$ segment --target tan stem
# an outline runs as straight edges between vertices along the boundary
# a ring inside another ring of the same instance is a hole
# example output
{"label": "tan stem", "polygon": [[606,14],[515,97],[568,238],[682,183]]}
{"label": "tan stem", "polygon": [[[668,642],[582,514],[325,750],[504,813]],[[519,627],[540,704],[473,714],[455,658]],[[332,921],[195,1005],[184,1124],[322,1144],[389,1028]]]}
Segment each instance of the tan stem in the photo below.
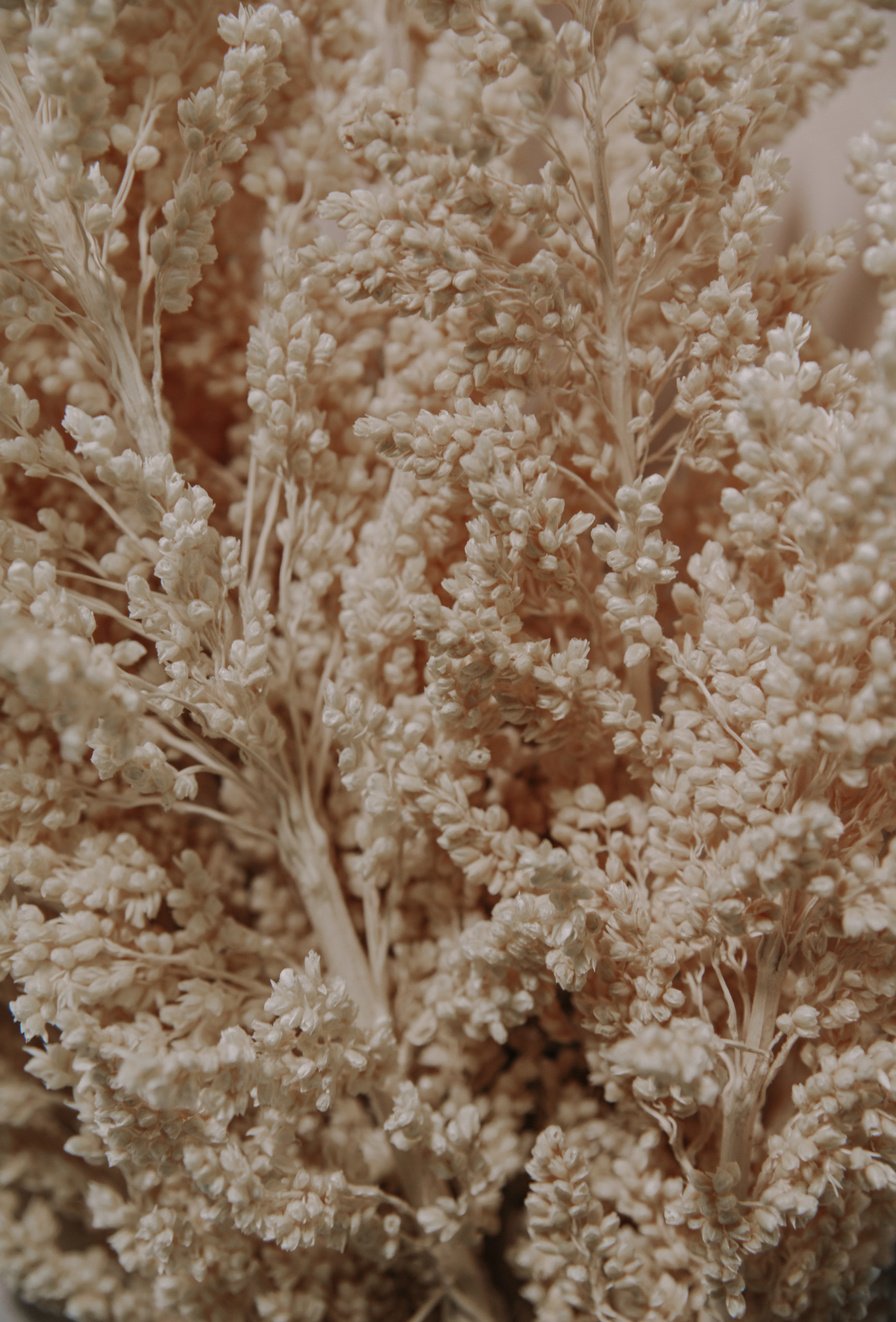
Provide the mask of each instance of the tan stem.
{"label": "tan stem", "polygon": [[[630,425],[632,416],[628,344],[617,270],[615,242],[606,160],[607,143],[600,94],[599,71],[592,70],[583,89],[585,113],[585,132],[589,155],[596,216],[595,220],[609,361],[610,407],[620,455],[620,472],[624,483],[631,484],[637,478],[638,466]],[[653,716],[652,686],[649,660],[645,659],[628,672],[628,685],[642,719],[647,720]]]}
{"label": "tan stem", "polygon": [[[390,1007],[374,981],[367,955],[354,927],[339,879],[330,860],[326,835],[318,823],[310,817],[298,795],[285,804],[278,827],[278,843],[282,863],[296,883],[328,969],[343,980],[358,1009],[358,1023],[368,1029],[390,1016]],[[498,1322],[507,1316],[476,1253],[467,1245],[457,1242],[436,1247],[433,1251],[447,1289],[446,1306],[451,1309],[450,1290],[453,1285],[472,1303],[483,1318]],[[415,1207],[424,1206],[449,1192],[443,1181],[410,1152],[395,1152],[396,1170],[407,1199]],[[381,1125],[392,1110],[394,1089],[380,1087],[371,1091],[370,1100],[373,1113]]]}
{"label": "tan stem", "polygon": [[736,1190],[738,1197],[744,1198],[749,1188],[751,1147],[759,1103],[769,1068],[768,1052],[774,1035],[782,987],[787,971],[784,942],[779,932],[762,939],[757,958],[756,983],[743,1043],[749,1050],[735,1085],[725,1099],[719,1157],[719,1168],[736,1162],[739,1170],[739,1178]]}
{"label": "tan stem", "polygon": [[58,270],[92,330],[91,343],[106,368],[110,385],[119,401],[127,426],[140,452],[147,457],[168,452],[170,448],[169,428],[156,406],[142,372],[133,343],[128,335],[120,303],[114,292],[111,279],[90,236],[86,232],[70,199],[54,199],[51,183],[56,173],[36,130],[33,114],[8,56],[0,44],[0,92],[7,105],[24,156],[29,160],[43,216],[50,226],[60,257]]}
{"label": "tan stem", "polygon": [[339,880],[332,865],[323,831],[317,824],[308,822],[298,800],[285,805],[278,828],[279,851],[283,865],[296,884],[328,970],[341,978],[358,1009],[358,1023],[370,1030],[379,1019],[388,1018],[389,1010],[374,983],[367,958],[349,913]]}
{"label": "tan stem", "polygon": [[589,156],[596,213],[596,227],[599,244],[598,258],[601,278],[607,341],[609,349],[610,407],[619,447],[621,472],[624,482],[632,483],[637,475],[637,464],[631,432],[631,390],[629,376],[628,346],[616,262],[615,242],[606,163],[606,139],[597,71],[591,71],[585,91],[585,130]]}
{"label": "tan stem", "polygon": [[638,713],[644,721],[651,720],[654,714],[653,705],[652,685],[649,659],[645,658],[627,672],[627,679],[629,690],[635,700]]}

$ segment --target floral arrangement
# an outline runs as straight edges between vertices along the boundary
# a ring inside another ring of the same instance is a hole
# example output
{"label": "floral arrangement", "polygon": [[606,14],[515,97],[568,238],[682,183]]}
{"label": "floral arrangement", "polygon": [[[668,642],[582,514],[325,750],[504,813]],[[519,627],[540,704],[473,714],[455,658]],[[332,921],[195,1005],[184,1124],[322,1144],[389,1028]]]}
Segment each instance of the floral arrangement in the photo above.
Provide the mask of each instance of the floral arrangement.
{"label": "floral arrangement", "polygon": [[3,490],[0,529],[0,965],[10,1012],[0,1027],[0,1276],[22,1296],[82,1322],[576,1322],[885,1319],[896,1214],[896,117],[854,144],[852,182],[867,199],[866,271],[878,278],[883,313],[871,351],[847,351],[822,330],[815,309],[856,242],[848,230],[805,237],[774,257],[766,238],[787,181],[780,144],[795,123],[882,47],[879,17],[859,0],[569,0],[280,1],[231,12],[218,0],[25,0],[0,12],[0,452]]}

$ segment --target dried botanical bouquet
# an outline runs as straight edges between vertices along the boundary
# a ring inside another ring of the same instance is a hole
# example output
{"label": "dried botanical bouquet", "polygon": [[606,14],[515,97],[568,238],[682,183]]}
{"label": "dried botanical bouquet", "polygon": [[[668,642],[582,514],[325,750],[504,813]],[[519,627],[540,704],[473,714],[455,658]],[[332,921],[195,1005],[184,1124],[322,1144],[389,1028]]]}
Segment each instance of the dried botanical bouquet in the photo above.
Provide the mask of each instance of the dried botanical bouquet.
{"label": "dried botanical bouquet", "polygon": [[866,270],[879,279],[882,319],[871,351],[847,351],[819,327],[816,305],[855,244],[848,230],[808,236],[774,257],[766,240],[787,183],[781,144],[795,123],[882,47],[879,17],[860,0],[567,0],[283,0],[229,13],[226,0],[23,0],[0,11],[0,458],[0,623],[3,1025],[0,1031],[0,1280],[78,1322],[700,1322],[885,1318],[896,1208],[896,114],[852,147],[852,182],[867,198]]}

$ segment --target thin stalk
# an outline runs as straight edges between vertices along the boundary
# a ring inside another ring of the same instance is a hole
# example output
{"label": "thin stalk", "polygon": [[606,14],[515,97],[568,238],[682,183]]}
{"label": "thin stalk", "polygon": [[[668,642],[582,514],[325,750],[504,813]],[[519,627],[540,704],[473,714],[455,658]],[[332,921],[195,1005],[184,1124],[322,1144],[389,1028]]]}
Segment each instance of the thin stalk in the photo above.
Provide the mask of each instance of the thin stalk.
{"label": "thin stalk", "polygon": [[63,480],[69,481],[85,494],[90,499],[105,513],[126,539],[132,542],[136,549],[144,556],[149,557],[146,547],[140,538],[115,509],[80,473],[72,478],[68,473],[62,472]]}
{"label": "thin stalk", "polygon": [[737,1080],[725,1098],[719,1157],[719,1168],[735,1163],[740,1171],[735,1193],[742,1200],[748,1191],[750,1176],[750,1149],[759,1106],[770,1064],[769,1051],[774,1035],[782,987],[787,971],[784,940],[779,931],[762,939],[758,952],[756,982],[743,1042],[750,1056],[738,1073]]}
{"label": "thin stalk", "polygon": [[128,427],[141,453],[146,457],[166,453],[170,448],[169,429],[146,384],[133,344],[127,332],[121,305],[113,290],[108,270],[104,267],[92,238],[86,232],[70,200],[54,200],[50,184],[56,173],[36,131],[33,114],[6,51],[0,45],[0,94],[7,103],[21,148],[32,169],[42,215],[53,230],[60,254],[59,271],[88,321],[95,329],[94,341],[108,371],[110,383],[120,403]]}
{"label": "thin stalk", "polygon": [[[325,833],[297,794],[285,802],[278,830],[278,842],[281,859],[295,881],[328,969],[341,978],[358,1009],[358,1023],[369,1030],[379,1021],[392,1017],[385,995],[372,976],[369,959],[356,933],[338,877],[331,863]],[[483,1267],[471,1248],[461,1244],[437,1245],[433,1250],[449,1295],[454,1285],[476,1304],[480,1316],[500,1322],[505,1314]],[[446,1191],[441,1180],[412,1153],[395,1152],[396,1171],[409,1202],[416,1207],[424,1206]],[[392,1109],[391,1091],[379,1087],[371,1092],[370,1103],[377,1120],[382,1125]]]}
{"label": "thin stalk", "polygon": [[627,671],[627,682],[629,690],[635,700],[638,713],[645,722],[653,719],[654,709],[649,659],[645,658]]}
{"label": "thin stalk", "polygon": [[254,447],[250,455],[244,507],[241,542],[241,566],[244,583],[248,581],[250,552],[250,542],[254,510],[256,477],[258,464]]}
{"label": "thin stalk", "polygon": [[[602,289],[607,345],[609,356],[610,411],[619,448],[620,474],[625,484],[634,483],[638,473],[638,463],[630,427],[632,419],[631,390],[627,335],[616,261],[616,249],[606,163],[607,140],[603,119],[599,78],[603,69],[592,68],[581,88],[595,209],[599,267]],[[649,658],[628,670],[628,684],[642,720],[650,720],[653,714],[652,687]]]}
{"label": "thin stalk", "polygon": [[358,1010],[358,1023],[371,1030],[378,1020],[388,1015],[388,1008],[373,982],[366,953],[359,939],[347,907],[340,882],[333,868],[323,831],[316,822],[309,822],[297,796],[285,801],[277,832],[278,848],[284,866],[295,882],[327,967],[342,979]]}
{"label": "thin stalk", "polygon": [[267,544],[278,512],[283,483],[282,477],[277,475],[271,487],[268,497],[263,523],[255,550],[254,560],[247,588],[250,593],[254,593],[263,568]]}
{"label": "thin stalk", "polygon": [[625,483],[633,482],[637,474],[636,458],[629,428],[631,420],[631,395],[627,339],[616,262],[615,241],[606,166],[606,135],[603,119],[597,70],[592,69],[583,90],[586,143],[588,147],[599,249],[598,253],[610,360],[610,405],[620,452],[620,471]]}

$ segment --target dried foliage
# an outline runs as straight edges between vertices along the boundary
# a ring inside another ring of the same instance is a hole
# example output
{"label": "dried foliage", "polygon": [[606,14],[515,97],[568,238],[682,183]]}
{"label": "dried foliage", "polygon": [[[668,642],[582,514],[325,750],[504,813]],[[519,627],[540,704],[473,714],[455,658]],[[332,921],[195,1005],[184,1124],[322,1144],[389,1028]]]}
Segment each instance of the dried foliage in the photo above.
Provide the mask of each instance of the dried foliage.
{"label": "dried foliage", "polygon": [[690,1322],[882,1319],[896,1204],[896,117],[854,145],[852,173],[868,207],[867,270],[879,279],[883,318],[872,352],[846,352],[813,321],[817,300],[852,248],[847,232],[810,236],[772,259],[765,237],[786,183],[785,134],[883,44],[876,14],[859,0],[680,0],[420,0],[284,0],[230,13],[220,0],[32,0],[0,11],[0,449],[3,495],[0,528],[0,969],[11,1014],[0,1034],[0,1272],[23,1296],[84,1322],[510,1322]]}

